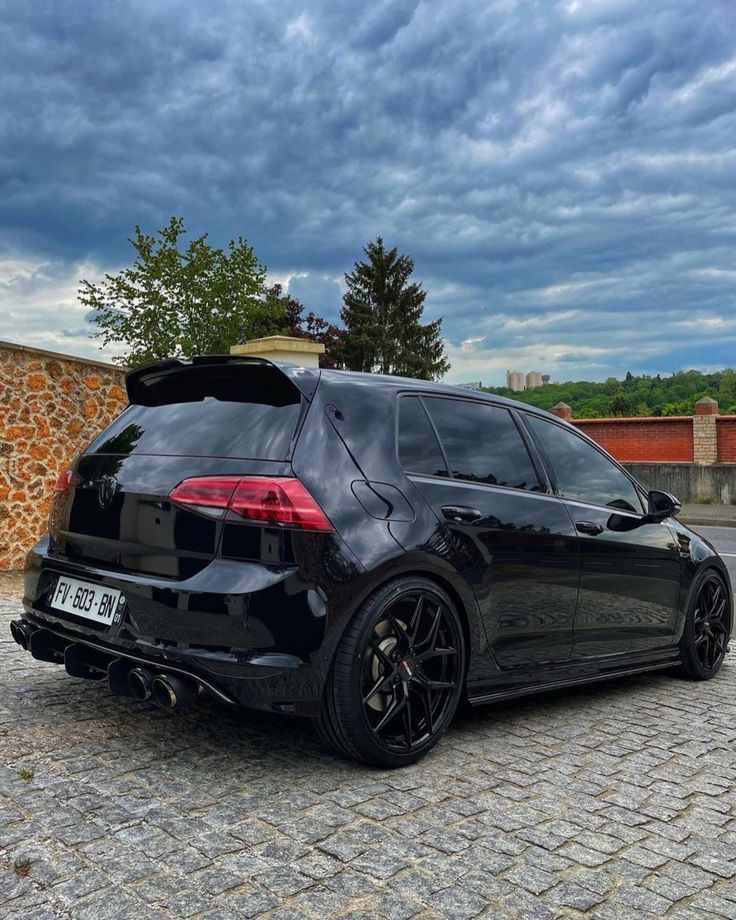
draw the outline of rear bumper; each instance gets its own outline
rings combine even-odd
[[[190,675],[218,698],[252,708],[309,715],[317,715],[326,673],[324,645],[327,622],[327,603],[322,590],[301,580],[295,567],[266,565],[216,559],[191,579],[177,581],[99,569],[52,556],[45,538],[32,549],[26,560],[24,599],[25,620],[34,628],[46,630],[63,651],[64,644],[76,643],[105,655],[171,672]],[[49,602],[59,576],[64,574],[123,591],[125,606],[120,620],[108,627],[51,609]]]

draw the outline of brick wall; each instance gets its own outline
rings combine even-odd
[[[22,567],[26,551],[45,530],[53,487],[58,475],[76,454],[125,407],[124,372],[115,366],[0,341],[0,571]]]
[[[736,462],[736,416],[720,416],[716,418],[717,436],[717,458],[718,462]]]
[[[644,461],[693,462],[694,456],[693,417],[664,417],[660,418],[634,418],[620,419],[616,418],[581,420],[569,419],[578,427],[597,442],[619,461]]]

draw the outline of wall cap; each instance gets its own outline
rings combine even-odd
[[[124,375],[127,369],[122,366],[108,362],[100,361],[96,359],[77,356],[4,340],[0,340],[0,350],[4,350],[18,351],[64,361],[69,361],[104,368],[108,370],[114,370]]]
[[[675,421],[692,423],[692,416],[640,416],[638,417],[619,417],[577,418],[572,420],[574,424],[619,424],[642,423],[667,423]]]

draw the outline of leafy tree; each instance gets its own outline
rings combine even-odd
[[[448,371],[450,366],[444,355],[444,346],[441,336],[441,319],[425,324],[421,323],[426,293],[419,283],[410,281],[414,266],[413,260],[395,247],[389,250],[385,249],[382,237],[378,238],[363,248],[368,261],[355,263],[353,271],[345,275],[346,289],[341,317],[345,326],[343,356],[345,366],[352,370],[411,376],[429,380],[440,378]]]
[[[275,332],[280,317],[271,301],[264,297],[265,270],[243,237],[230,241],[226,249],[215,248],[208,243],[206,234],[191,240],[184,250],[179,244],[185,232],[183,218],[172,217],[168,224],[155,235],[144,234],[137,226],[130,241],[135,251],[134,264],[115,275],[107,274],[99,285],[83,279],[80,283],[79,300],[93,310],[93,320],[98,328],[95,334],[106,344],[123,344],[127,351],[117,360],[130,367],[167,357],[229,352],[230,346],[246,339]]]
[[[266,289],[265,298],[272,313],[278,317],[275,333],[301,338],[305,337],[325,345],[325,353],[320,356],[320,366],[324,368],[342,368],[342,355],[344,331],[311,311],[304,316],[304,305],[296,298],[285,292],[280,284],[276,284]]]
[[[603,382],[579,381],[548,385],[516,393],[504,388],[488,389],[548,410],[561,400],[570,405],[576,418],[624,416],[653,416],[692,415],[696,401],[706,395],[718,400],[721,414],[736,413],[736,372],[731,368],[719,372],[706,374],[696,371],[681,371],[668,376],[638,376],[628,373],[622,382],[612,377]]]

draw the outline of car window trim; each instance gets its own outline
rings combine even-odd
[[[394,424],[395,432],[394,440],[396,460],[400,469],[407,474],[427,476],[443,481],[453,478],[449,468],[449,464],[442,444],[439,438],[438,433],[428,412],[422,401],[420,393],[414,392],[399,392],[396,399]],[[405,469],[401,459],[399,447],[400,403],[401,397],[416,397],[424,413],[428,420],[441,456],[445,464],[446,475],[444,476],[433,474],[422,473],[418,471],[409,471]]]
[[[395,414],[395,447],[398,463],[403,472],[408,475],[423,476],[445,482],[454,481],[475,485],[493,486],[511,491],[538,495],[549,493],[549,484],[547,476],[539,474],[545,468],[538,465],[515,415],[515,409],[489,400],[483,400],[451,394],[410,391],[400,391],[397,395],[397,410]],[[424,399],[444,399],[482,406],[488,406],[506,411],[517,429],[521,443],[526,452],[537,480],[538,489],[534,490],[496,484],[485,483],[454,476],[452,472],[442,440],[427,407],[424,403]],[[429,421],[444,460],[447,476],[441,476],[404,470],[399,453],[399,420],[400,412],[399,399],[409,396],[417,397]]]
[[[632,485],[639,498],[643,500],[643,489],[634,477],[617,461],[598,444],[573,427],[565,424],[561,424],[557,419],[540,416],[525,410],[518,410],[519,414],[523,418],[524,426],[535,443],[546,468],[552,492],[555,496],[564,500],[573,501],[595,508],[605,509],[612,513],[620,512],[639,517],[646,517],[646,511],[642,500],[642,511],[629,512],[624,509],[614,509],[609,505],[605,505],[569,496],[557,495],[556,490],[558,486],[553,465],[545,449],[530,424],[526,423],[528,418],[534,417],[553,425],[592,447],[617,469],[621,472]]]
[[[435,476],[431,474],[404,471],[406,476],[413,481],[417,479],[425,479],[457,487],[472,488],[479,488],[495,490],[500,490],[509,493],[548,498],[559,501],[561,497],[542,491],[537,491],[492,483],[488,483],[455,477],[454,478]]]

